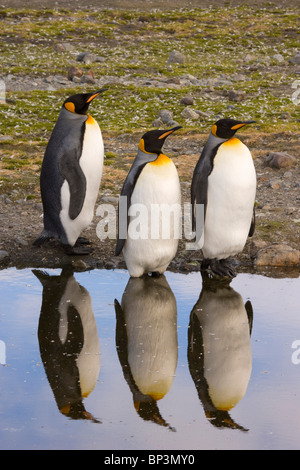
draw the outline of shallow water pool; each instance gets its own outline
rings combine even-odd
[[[76,273],[58,270],[17,270],[12,268],[0,271],[1,308],[0,315],[0,449],[13,449],[186,450],[209,449],[300,449],[300,278],[274,278],[251,274],[239,274],[229,286],[204,284],[199,273],[181,274],[168,272],[160,279],[130,280],[127,271],[96,270]]]

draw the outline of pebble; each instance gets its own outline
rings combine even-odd
[[[88,266],[83,260],[79,259],[75,259],[77,260],[72,260],[72,267],[77,271],[84,271],[88,269]]]
[[[79,68],[75,66],[71,66],[68,70],[67,77],[69,78],[67,79],[72,81],[75,77],[79,78],[83,76],[83,71]]]
[[[293,248],[288,245],[284,244],[275,244],[260,249],[257,253],[255,262],[257,266],[278,266],[280,267],[295,266],[299,265],[300,261],[300,251]]]
[[[15,240],[18,245],[23,246],[28,246],[28,242],[22,238],[21,237],[17,237]]]
[[[183,97],[180,102],[180,104],[185,105],[192,105],[194,104],[194,100],[192,96],[188,95],[188,96]]]
[[[192,109],[187,106],[183,111],[182,110],[181,116],[185,118],[185,119],[189,119],[194,120],[199,119],[199,114]]]
[[[159,128],[164,124],[162,120],[159,118],[155,119],[152,123],[152,127],[156,127]]]
[[[185,55],[180,52],[176,50],[173,50],[170,54],[168,59],[167,62],[169,64],[176,63],[180,64],[184,64],[186,62],[186,58]]]
[[[110,196],[102,196],[100,200],[101,203],[118,204],[119,200],[119,198],[118,197]]]
[[[289,59],[289,62],[295,65],[300,64],[300,52],[297,52],[293,58]]]
[[[290,120],[291,118],[291,114],[289,112],[285,112],[281,114],[279,118],[279,119],[286,120]]]
[[[282,54],[278,53],[279,54],[275,54],[271,57],[278,62],[284,62],[284,56],[283,58]]]
[[[167,123],[173,119],[173,113],[171,111],[164,109],[162,110],[160,110],[158,114],[158,117],[162,122],[167,124]]]
[[[9,257],[9,253],[5,250],[0,250],[0,262],[2,262],[7,261]]]
[[[79,54],[78,55],[76,59],[77,61],[82,62],[88,65],[93,63],[97,61],[97,55],[93,53],[88,52],[84,52]]]
[[[276,190],[280,189],[281,185],[281,183],[280,179],[276,178],[272,179],[271,179],[269,183],[269,187],[275,190]]]
[[[229,101],[238,102],[242,101],[245,97],[245,93],[243,91],[237,90],[230,90],[228,93],[228,97]]]
[[[54,49],[54,50],[58,52],[67,51],[72,51],[74,50],[74,46],[72,44],[65,42],[63,43],[59,43],[55,44]]]

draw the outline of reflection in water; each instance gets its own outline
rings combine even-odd
[[[176,370],[178,354],[177,331],[177,306],[175,297],[164,275],[158,277],[144,276],[140,278],[130,278],[122,297],[121,305],[115,299],[116,320],[116,345],[124,376],[132,393],[135,409],[144,420],[150,420],[162,426],[167,426],[174,431],[162,417],[158,408],[157,402],[167,394],[172,384]]]
[[[58,407],[61,413],[73,419],[87,419],[98,422],[90,413],[85,410],[83,399],[88,396],[95,387],[100,368],[100,346],[96,323],[92,308],[91,298],[88,291],[76,281],[71,270],[63,269],[60,276],[52,276],[40,270],[32,270],[43,286],[43,296],[38,331],[40,351],[46,374]]]
[[[246,429],[234,422],[230,416],[229,412],[242,398],[246,392],[252,369],[252,358],[250,338],[252,328],[253,314],[251,302],[247,301],[245,305],[241,296],[227,284],[203,278],[203,286],[200,296],[191,313],[188,337],[188,360],[190,372],[194,382],[206,416],[214,426],[224,428],[224,427],[235,428],[246,431]]]

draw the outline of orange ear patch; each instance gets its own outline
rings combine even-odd
[[[69,111],[73,113],[75,113],[75,104],[72,102],[69,102],[65,103],[64,107]]]
[[[215,136],[216,136],[217,128],[218,127],[214,124],[211,129],[211,133]]]

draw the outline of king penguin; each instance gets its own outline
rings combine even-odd
[[[162,153],[162,147],[166,138],[182,126],[177,126],[168,130],[152,130],[144,134],[139,143],[137,155],[128,174],[123,186],[119,203],[119,229],[116,247],[116,255],[123,254],[127,268],[131,277],[140,277],[149,273],[157,275],[164,273],[176,253],[178,245],[181,218],[179,213],[181,200],[180,185],[177,170],[171,159]],[[135,217],[137,212],[140,217]]]
[[[229,259],[243,250],[248,236],[253,236],[255,225],[255,214],[254,209],[256,189],[256,174],[252,157],[249,148],[234,136],[237,130],[256,121],[239,121],[227,118],[218,121],[213,125],[208,139],[204,147],[193,174],[191,189],[191,195],[193,230],[197,229],[195,213],[196,209],[196,204],[203,205],[204,211],[204,224],[197,246],[202,249],[204,259],[201,266],[201,270],[210,272],[211,276],[217,276],[233,278],[236,274]]]
[[[87,114],[89,106],[93,99],[106,89],[102,89],[92,93],[76,94],[65,100],[45,151],[40,178],[40,185],[44,216],[44,229],[34,244],[39,247],[44,241],[55,238],[60,240],[68,254],[86,254],[91,251],[82,245],[89,242],[80,237],[81,232],[91,223],[93,217],[94,209],[102,175],[104,152],[104,148],[101,131],[98,124],[93,117]]]

